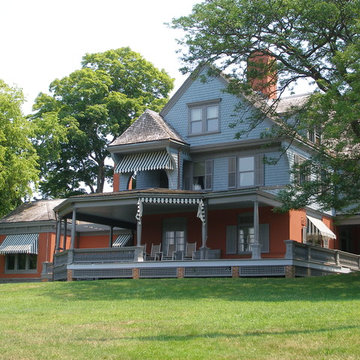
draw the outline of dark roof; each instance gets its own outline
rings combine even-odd
[[[63,199],[57,199],[55,200],[41,200],[28,203],[24,203],[14,210],[9,214],[1,219],[0,220],[0,224],[8,223],[23,222],[40,221],[44,221],[55,220],[55,214],[53,210],[59,204],[65,200]]]
[[[147,109],[126,131],[112,142],[109,146],[125,145],[130,144],[147,142],[165,140],[172,140],[180,142],[186,144],[184,140],[170,125],[166,123],[162,116],[155,112],[151,110]]]

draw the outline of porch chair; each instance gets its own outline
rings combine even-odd
[[[174,259],[175,245],[176,244],[168,244],[168,247],[166,255],[163,256],[163,259],[169,260],[169,259],[173,260]]]
[[[151,248],[150,259],[155,261],[157,260],[161,260],[162,258],[163,253],[161,251],[161,244],[152,244]]]
[[[186,248],[185,250],[184,259],[192,259],[194,258],[194,254],[196,250],[196,242],[192,243],[186,243]]]

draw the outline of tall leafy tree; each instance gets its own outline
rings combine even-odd
[[[344,211],[360,211],[360,205],[360,0],[207,0],[200,4],[195,5],[190,15],[173,20],[172,27],[185,30],[185,36],[180,42],[183,46],[183,58],[186,70],[192,69],[200,63],[209,63],[216,64],[219,70],[232,72],[232,79],[229,92],[250,94],[246,64],[250,56],[258,51],[265,52],[275,60],[262,64],[262,68],[250,67],[251,77],[272,73],[276,66],[278,77],[278,99],[264,107],[267,116],[276,116],[276,107],[283,94],[291,92],[300,80],[306,80],[315,86],[314,94],[302,105],[291,109],[286,117],[276,118],[277,122],[281,122],[276,135],[286,134],[292,138],[298,138],[311,130],[321,134],[321,140],[311,160],[304,163],[293,171],[311,174],[309,180],[289,186],[281,195],[285,209],[303,207],[316,200],[325,209],[333,208]],[[259,122],[259,117],[255,116],[253,125]],[[264,86],[270,85],[263,81]]]
[[[37,155],[35,150],[29,139],[32,134],[31,125],[22,114],[21,107],[24,101],[22,91],[16,88],[11,88],[0,79],[0,216],[3,216],[20,204],[24,198],[30,197],[32,193],[32,186],[38,182]]]
[[[106,146],[110,143],[128,127],[134,118],[138,117],[147,107],[157,111],[166,103],[168,94],[173,87],[173,81],[164,70],[159,70],[130,48],[121,48],[116,50],[110,50],[103,53],[87,54],[83,57],[82,68],[62,79],[53,81],[50,86],[50,95],[42,93],[37,97],[34,107],[35,113],[30,117],[36,128],[36,136],[34,143],[39,153],[42,179],[40,189],[44,196],[61,197],[87,192],[103,192],[105,181],[112,178],[112,169],[106,162],[109,156]]]

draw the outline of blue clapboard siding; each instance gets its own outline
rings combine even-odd
[[[247,128],[249,119],[251,115],[252,107],[246,106],[234,117],[235,106],[241,101],[246,105],[242,98],[224,92],[225,85],[223,80],[216,78],[210,78],[206,83],[197,78],[182,95],[178,98],[176,102],[165,116],[165,120],[176,129],[179,134],[192,146],[204,145],[222,143],[233,141],[236,132]],[[207,135],[196,135],[189,136],[189,118],[188,104],[204,101],[214,100],[221,98],[220,107],[220,124],[221,132]],[[260,134],[271,126],[271,121],[265,121],[247,135],[242,139],[255,139],[260,137]],[[245,124],[238,124],[234,129],[229,126],[236,119],[244,120]]]

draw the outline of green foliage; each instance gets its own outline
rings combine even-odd
[[[184,46],[183,59],[187,65],[183,70],[191,70],[201,63],[213,63],[221,70],[232,71],[232,79],[228,92],[250,94],[250,85],[247,80],[246,62],[254,51],[266,51],[275,59],[278,77],[278,98],[266,111],[266,115],[273,115],[277,104],[284,92],[292,92],[299,80],[305,80],[316,86],[316,91],[307,104],[290,112],[287,117],[278,120],[282,124],[277,129],[276,136],[286,136],[292,139],[299,139],[300,135],[316,129],[321,132],[322,143],[319,147],[319,153],[303,167],[308,167],[314,162],[320,162],[321,167],[314,167],[313,182],[289,186],[283,197],[286,202],[285,209],[307,205],[315,200],[322,204],[323,209],[333,208],[345,211],[347,207],[354,203],[359,204],[360,190],[360,178],[359,162],[360,156],[360,1],[356,0],[255,0],[208,0],[194,6],[191,15],[172,20],[172,27],[183,29],[186,33],[180,44]],[[275,63],[269,63],[257,72],[260,76],[262,71],[271,72]],[[259,123],[259,113],[254,118],[254,124]],[[352,207],[352,211],[359,211],[359,207]],[[324,177],[323,172],[333,175]],[[325,195],[323,188],[329,189]]]
[[[0,79],[0,216],[6,215],[9,211],[13,210],[16,206],[20,205],[24,197],[28,197],[32,194],[31,185],[36,185],[38,178],[37,162],[38,158],[36,152],[29,139],[32,133],[31,125],[24,117],[21,110],[21,106],[24,101],[22,91],[18,89],[9,87]]]
[[[50,95],[39,94],[34,106],[35,114],[30,117],[36,128],[36,136],[34,142],[41,160],[41,177],[40,189],[44,196],[57,197],[64,197],[85,192],[87,187],[93,192],[103,192],[105,180],[112,181],[112,167],[105,162],[110,157],[106,147],[130,125],[132,121],[148,107],[158,112],[166,102],[168,93],[173,88],[173,80],[163,71],[158,70],[150,63],[128,48],[122,48],[115,50],[110,50],[103,53],[87,54],[83,57],[82,68],[62,79],[53,81],[50,86]]]
[[[254,360],[275,359],[304,359],[321,360],[326,359],[349,360],[358,358],[360,327],[360,309],[359,274],[299,279],[169,279],[111,280],[43,283],[0,284],[0,311],[1,359],[156,359],[250,359]]]

